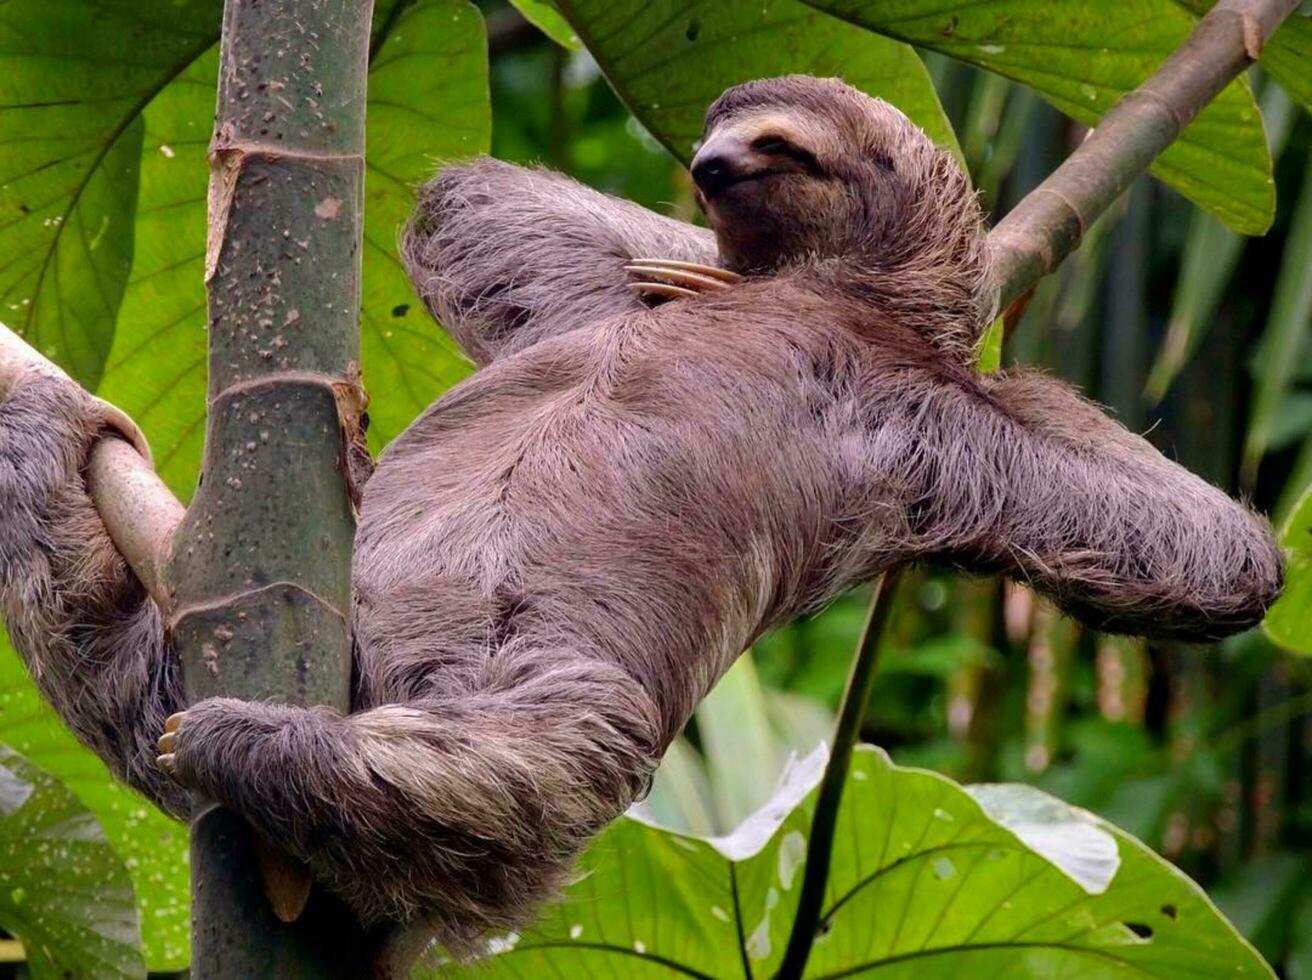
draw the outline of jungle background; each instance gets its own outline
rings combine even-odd
[[[1024,781],[1105,817],[1143,840],[1193,876],[1284,977],[1312,979],[1312,662],[1256,630],[1217,645],[1153,644],[1083,630],[1019,586],[919,568],[904,575],[863,735],[903,765],[931,768],[965,782]],[[1273,161],[1279,207],[1265,237],[1241,238],[1157,179],[1140,178],[1058,272],[1044,281],[1007,337],[1002,362],[1039,365],[1075,383],[1176,460],[1284,523],[1312,476],[1312,118],[1258,70],[1253,77]],[[142,154],[132,270],[116,302],[118,330],[93,367],[83,367],[76,339],[61,360],[142,421],[156,445],[161,471],[180,494],[191,493],[201,433],[164,395],[195,384],[202,365],[204,309],[162,286],[173,276],[196,276],[203,241],[203,177],[183,190],[173,175],[181,158],[202,173],[215,63],[203,54],[134,124]],[[870,596],[857,593],[762,640],[708,699],[662,771],[645,808],[661,822],[706,834],[728,832],[768,797],[787,758],[827,739]],[[555,42],[510,5],[486,0],[492,153],[506,160],[544,163],[611,193],[690,220],[696,211],[685,170],[621,103],[590,54]],[[12,650],[0,657],[0,742],[40,762],[66,789],[61,820],[99,819],[116,846],[83,853],[63,900],[66,913],[88,903],[118,902],[129,915],[133,890],[151,892],[140,919],[151,967],[170,972],[186,965],[184,833],[119,786],[69,738],[36,699]],[[1023,86],[932,50],[921,53],[987,210],[1000,218],[1076,147],[1086,130]],[[366,297],[366,326],[378,344],[420,336],[395,356],[400,368],[365,377],[377,399],[410,387],[418,405],[468,372],[411,299],[398,301],[393,281],[386,301]],[[420,99],[408,102],[407,146],[370,145],[371,168],[407,159],[410,173],[462,149],[459,128],[446,119],[436,133]],[[31,847],[53,846],[30,824],[0,828],[0,900],[17,907],[59,875],[30,881]],[[386,251],[404,214],[385,203],[367,219],[371,247]],[[174,367],[164,380],[146,378],[131,354],[143,344],[168,348]],[[27,976],[22,945],[0,942],[7,975]],[[75,914],[49,931],[51,943],[73,941]],[[182,117],[201,120],[187,139],[176,132]],[[24,313],[17,305],[0,310],[7,323]],[[382,408],[383,432],[399,428]],[[75,328],[93,317],[77,309]]]

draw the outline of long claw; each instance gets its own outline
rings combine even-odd
[[[686,270],[661,266],[629,265],[625,267],[627,272],[637,275],[657,278],[701,292],[713,292],[729,288],[730,282]]]
[[[657,282],[632,282],[627,284],[627,287],[642,294],[672,298],[697,297],[700,293],[680,286]]]
[[[157,756],[156,761],[158,766],[169,775],[176,777],[176,760],[174,754],[170,753],[166,753]]]
[[[177,736],[177,732],[167,732],[158,739],[157,743],[158,749],[161,754],[172,754],[176,746]]]
[[[166,719],[164,725],[164,732],[169,733],[176,732],[181,725],[185,717],[185,712],[175,712]]]
[[[630,262],[631,271],[656,271],[663,272],[674,270],[692,273],[729,284],[741,281],[744,277],[729,270],[705,264],[672,259],[650,258],[634,258]]]
[[[118,407],[100,398],[93,398],[101,412],[104,424],[114,429],[132,445],[148,464],[153,465],[153,458],[149,444],[144,434],[135,421]]]

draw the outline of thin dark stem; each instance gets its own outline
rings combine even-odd
[[[852,754],[869,701],[876,672],[882,635],[892,607],[900,570],[894,569],[884,574],[876,583],[869,610],[855,653],[836,725],[832,752],[824,773],[811,826],[799,903],[786,949],[776,980],[794,980],[801,978],[820,924],[838,814]]]

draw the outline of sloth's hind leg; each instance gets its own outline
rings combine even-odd
[[[345,718],[330,712],[214,698],[188,709],[165,741],[166,763],[179,779],[242,813],[263,835],[284,845],[368,920],[431,921],[443,940],[460,946],[488,929],[512,927],[563,882],[571,861],[588,838],[621,813],[644,790],[658,758],[661,724],[657,708],[644,690],[616,665],[555,651],[492,657],[486,685],[463,696],[380,706]]]

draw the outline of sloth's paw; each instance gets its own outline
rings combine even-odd
[[[670,299],[696,296],[721,291],[742,280],[742,276],[728,270],[708,265],[671,259],[635,258],[624,269],[636,278],[627,285],[644,298],[659,302]]]

